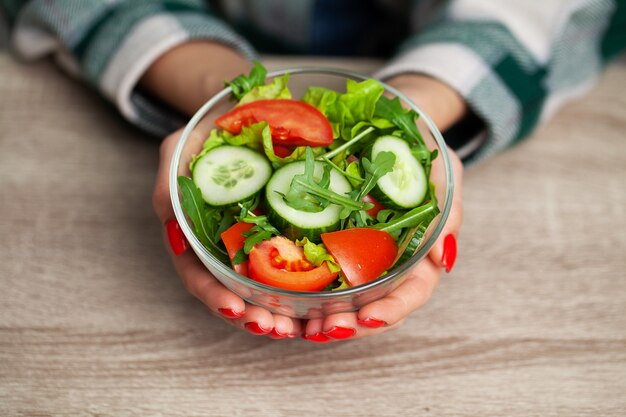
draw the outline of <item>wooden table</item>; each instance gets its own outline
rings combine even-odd
[[[619,416],[626,410],[626,60],[613,64],[590,94],[560,111],[553,120],[518,147],[466,171],[465,194],[466,219],[460,241],[460,256],[454,272],[444,279],[428,306],[412,315],[399,330],[369,339],[324,345],[301,341],[275,341],[239,332],[216,319],[183,289],[171,266],[161,240],[161,227],[152,212],[150,198],[158,151],[157,141],[128,126],[110,106],[45,62],[25,66],[0,53],[0,293],[0,416],[308,416]],[[336,61],[323,62],[367,72],[374,67],[373,61]],[[270,58],[270,68],[300,63]]]

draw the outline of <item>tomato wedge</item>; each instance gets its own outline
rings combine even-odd
[[[267,122],[271,130],[273,144],[284,146],[327,146],[333,143],[333,134],[331,125],[325,116],[315,107],[305,102],[288,99],[269,99],[267,100],[259,100],[238,106],[229,112],[217,118],[214,123],[221,128],[233,134],[239,134],[242,127],[263,121]]]
[[[321,234],[321,238],[329,253],[335,258],[350,286],[357,286],[374,280],[393,265],[398,251],[397,243],[387,232],[368,228],[353,228],[339,231]]]
[[[277,236],[269,240],[260,243],[254,246],[249,255],[249,263],[248,270],[250,278],[265,284],[285,289],[301,291],[320,291],[335,280],[337,273],[331,272],[325,262],[317,268],[305,258],[303,249],[285,237]]]
[[[230,259],[232,261],[238,251],[244,247],[244,242],[246,238],[242,233],[248,232],[254,225],[254,224],[243,222],[237,222],[221,234],[221,238],[225,246]],[[242,263],[232,265],[233,269],[241,275],[248,276],[248,267],[249,261],[247,260]]]

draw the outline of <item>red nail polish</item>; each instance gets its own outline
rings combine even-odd
[[[457,244],[456,239],[453,234],[448,234],[444,240],[444,246],[443,253],[441,261],[447,273],[451,271],[454,265],[456,259],[457,253]]]
[[[271,336],[275,338],[285,338],[290,336],[288,334],[284,334],[279,332],[274,328],[269,334]]]
[[[356,331],[354,328],[350,328],[338,326],[334,326],[323,334],[333,339],[346,339],[351,337],[355,335]]]
[[[323,332],[319,332],[313,335],[308,335],[304,333],[303,333],[302,337],[303,339],[318,343],[325,343],[330,341],[331,339],[327,336],[322,333]]]
[[[249,322],[244,325],[247,330],[252,333],[256,335],[264,335],[270,332],[271,331],[262,327],[256,322]]]
[[[386,325],[387,323],[384,321],[380,320],[370,317],[369,317],[365,319],[360,319],[359,318],[358,323],[364,326],[371,328],[378,328]]]
[[[183,253],[187,249],[189,245],[187,240],[182,231],[178,222],[174,219],[171,219],[166,222],[166,230],[170,246],[174,254],[177,256]]]
[[[239,318],[245,315],[245,311],[241,312],[237,312],[232,309],[228,308],[219,308],[218,310],[224,317],[234,319]]]

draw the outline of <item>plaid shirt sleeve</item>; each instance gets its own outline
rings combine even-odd
[[[613,0],[546,0],[542,1],[512,0],[453,0],[435,22],[406,41],[397,57],[378,73],[378,77],[387,78],[404,73],[423,73],[446,82],[462,95],[474,113],[483,121],[485,128],[480,147],[471,154],[466,162],[480,160],[516,143],[567,101],[583,94],[593,85],[605,63],[626,46],[626,4]]]
[[[179,127],[182,122],[179,116],[164,106],[143,96],[135,87],[140,77],[151,64],[167,50],[190,39],[211,39],[231,46],[250,59],[256,54],[248,43],[214,15],[202,0],[91,0],[87,1],[65,0],[0,0],[0,4],[12,25],[10,44],[23,59],[35,59],[52,53],[61,65],[70,73],[84,80],[117,106],[125,117],[146,131],[159,135],[164,135]]]

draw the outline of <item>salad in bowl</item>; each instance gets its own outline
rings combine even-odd
[[[260,64],[256,63],[249,75],[242,75],[227,83],[227,88],[207,102],[188,124],[175,151],[170,174],[170,190],[177,219],[191,246],[208,269],[227,287],[249,302],[292,317],[312,318],[336,312],[353,310],[388,293],[405,277],[409,269],[425,255],[440,233],[450,208],[452,193],[452,172],[443,139],[432,123],[412,104],[397,91],[374,79],[330,69],[293,69],[268,74]]]

